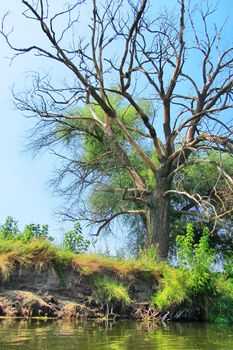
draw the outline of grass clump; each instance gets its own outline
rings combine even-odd
[[[18,241],[13,241],[9,240],[5,241],[4,240],[0,240],[0,273],[3,279],[7,279],[16,266],[16,265],[27,266],[30,264],[31,258],[30,254],[27,253],[26,248],[22,242]]]
[[[93,299],[98,303],[96,304],[105,305],[107,309],[106,312],[107,317],[109,314],[109,306],[111,305],[113,310],[113,305],[115,306],[119,306],[123,307],[129,304],[130,303],[130,299],[127,288],[120,283],[118,283],[110,278],[106,276],[100,276],[98,275],[93,278],[94,288],[93,295]]]

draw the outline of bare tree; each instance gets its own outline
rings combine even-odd
[[[69,71],[73,77],[57,87],[48,76],[34,75],[32,89],[24,94],[15,95],[16,107],[38,120],[34,130],[37,141],[33,144],[39,147],[48,146],[64,141],[66,134],[75,134],[72,145],[76,150],[76,157],[69,159],[66,153],[63,157],[67,166],[61,169],[60,182],[67,173],[75,177],[64,194],[72,197],[75,206],[80,199],[73,197],[76,189],[85,189],[89,185],[99,182],[101,190],[118,196],[122,202],[133,203],[132,207],[120,207],[97,221],[100,225],[99,231],[115,218],[121,215],[143,215],[147,226],[146,245],[157,245],[159,259],[167,259],[169,243],[169,227],[171,215],[172,201],[178,196],[184,199],[180,213],[190,216],[202,217],[206,220],[221,220],[232,211],[231,206],[226,204],[223,193],[218,190],[219,181],[224,179],[228,193],[232,193],[233,179],[221,166],[221,156],[218,161],[195,156],[210,150],[231,154],[233,150],[231,113],[233,92],[233,46],[225,47],[221,39],[224,28],[219,29],[210,21],[214,12],[207,3],[201,7],[191,8],[191,1],[179,0],[173,14],[166,9],[155,17],[156,9],[146,0],[131,1],[123,0],[112,1],[80,0],[64,6],[59,12],[54,13],[49,0],[28,1],[22,0],[25,10],[23,15],[26,20],[37,22],[47,41],[42,46],[35,43],[27,47],[15,47],[5,30],[3,21],[2,32],[16,56],[32,52],[41,58],[47,58],[59,64],[65,76]],[[187,192],[177,180],[184,169],[200,162],[210,162],[219,175],[210,193]],[[94,159],[85,159],[82,151],[84,136],[98,140],[103,152]],[[130,180],[128,186],[113,187],[105,186],[107,177],[115,170],[120,174],[122,168],[127,173]],[[154,180],[154,188],[149,183],[140,168],[147,168]],[[134,109],[135,121],[130,125],[127,118],[127,110]],[[112,101],[119,98],[125,113]],[[85,34],[81,35],[84,21],[88,21]],[[83,17],[86,8],[92,8],[90,15]],[[86,106],[79,112],[79,105]]]

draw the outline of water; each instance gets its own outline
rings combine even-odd
[[[98,322],[58,321],[44,320],[28,321],[13,321],[13,320],[0,320],[0,350],[69,350],[73,349],[78,350],[144,350],[195,350],[233,350],[233,326],[190,323],[188,324],[170,324],[167,326],[159,327],[148,323],[130,322],[121,321],[114,323]]]

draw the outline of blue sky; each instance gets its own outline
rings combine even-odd
[[[0,36],[0,90],[1,112],[0,163],[1,161],[0,180],[0,224],[2,224],[7,216],[11,216],[17,220],[21,230],[28,223],[48,224],[50,234],[55,238],[58,243],[62,241],[62,232],[72,227],[73,223],[62,222],[55,214],[56,209],[63,203],[61,198],[55,197],[51,192],[47,183],[52,177],[52,173],[55,167],[56,159],[48,152],[44,152],[36,157],[33,157],[32,153],[26,151],[26,145],[28,141],[28,131],[32,125],[31,121],[23,116],[22,113],[15,108],[11,91],[12,86],[15,85],[17,91],[22,91],[25,83],[25,72],[36,71],[44,71],[45,65],[45,61],[41,61],[31,55],[26,55],[18,57],[11,63],[12,52],[7,45],[3,37]],[[14,30],[11,36],[13,41],[16,46],[22,44],[24,47],[32,43],[35,38],[40,40],[41,34],[37,27],[29,30],[20,14],[22,8],[20,0],[12,0],[1,5],[0,10],[0,19],[9,10],[9,15],[6,23],[9,24],[9,31],[13,23]],[[121,240],[103,237],[100,237],[99,242],[96,246],[96,251],[105,251],[109,246],[111,251],[115,251],[112,247],[121,245]],[[47,62],[46,69],[54,71],[53,62]],[[87,235],[89,230],[84,228],[83,232]]]
[[[2,37],[0,37],[0,78],[1,122],[0,155],[1,166],[0,175],[0,223],[2,223],[8,215],[13,216],[18,222],[21,229],[25,224],[32,223],[49,224],[51,234],[60,238],[59,228],[63,226],[54,215],[54,211],[61,201],[57,198],[54,198],[49,191],[46,183],[51,177],[54,158],[49,153],[41,155],[33,159],[31,154],[25,151],[25,146],[27,142],[27,132],[30,126],[30,121],[23,116],[21,112],[17,111],[14,106],[10,88],[15,84],[19,87],[24,85],[24,72],[39,68],[41,63],[29,56],[19,57],[10,66],[10,60],[6,58],[11,56],[11,53]],[[28,40],[38,34],[27,29],[16,15],[19,8],[20,1],[14,0],[1,4],[0,17],[8,10],[10,10],[9,22],[13,23],[18,32],[14,34],[16,42]]]
[[[24,84],[24,72],[43,68],[43,64],[37,59],[30,56],[19,57],[10,65],[10,61],[6,57],[11,55],[10,51],[2,37],[0,37],[0,80],[1,122],[0,155],[1,166],[0,175],[0,223],[2,223],[8,215],[18,219],[20,228],[29,223],[49,224],[51,234],[60,239],[59,227],[63,226],[54,215],[54,211],[60,204],[61,200],[52,196],[46,184],[51,177],[55,160],[49,153],[40,155],[33,160],[31,154],[24,151],[26,142],[26,133],[30,126],[30,122],[22,116],[21,112],[15,110],[10,90],[11,85],[16,84],[18,88]],[[21,0],[12,0],[10,1],[2,1],[0,11],[0,19],[9,9],[11,13],[9,22],[13,23],[17,31],[13,32],[14,41],[25,43],[30,42],[35,37],[40,37],[40,33],[27,27],[21,17],[17,16],[21,7]],[[218,20],[231,14],[233,7],[232,0],[220,0],[219,5]],[[228,23],[229,31],[228,41],[232,42],[232,32]],[[165,4],[174,4],[175,0],[168,0]]]

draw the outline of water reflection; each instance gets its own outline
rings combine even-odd
[[[192,323],[188,324],[180,324],[178,323],[166,325],[159,327],[157,325],[150,323],[120,321],[115,323],[110,322],[72,321],[68,322],[59,320],[23,320],[15,321],[11,319],[0,320],[0,350],[11,350],[15,349],[20,350],[38,349],[43,350],[69,350],[73,349],[82,350],[132,350],[158,350],[233,350],[233,326],[225,326]]]

